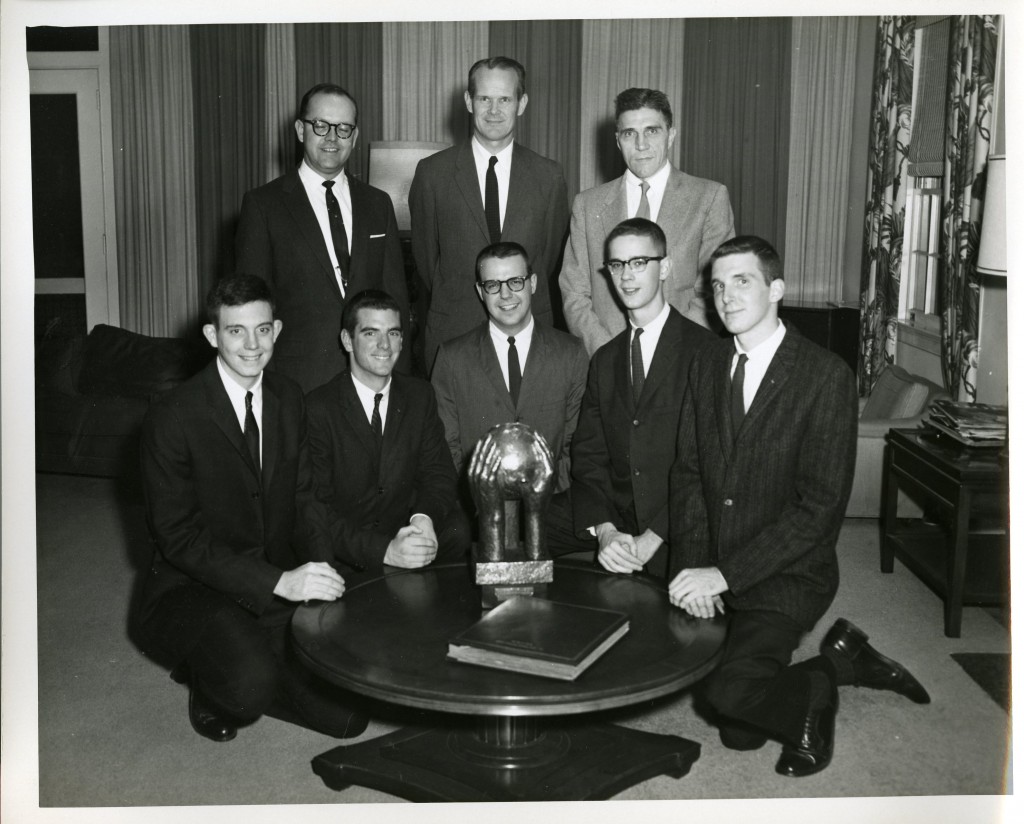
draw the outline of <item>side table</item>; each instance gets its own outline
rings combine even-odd
[[[999,448],[966,446],[941,433],[925,429],[891,429],[888,436],[884,501],[884,532],[881,548],[881,572],[892,573],[896,556],[944,599],[944,625],[946,637],[960,637],[963,604],[978,605],[1006,603],[1009,589],[1008,526],[1008,470]],[[926,514],[937,519],[935,525],[922,520],[903,521],[897,517],[897,493],[900,488],[925,507]],[[972,518],[977,527],[983,518],[989,519],[986,529],[972,531]]]

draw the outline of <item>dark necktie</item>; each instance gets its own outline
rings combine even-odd
[[[374,406],[371,419],[371,425],[378,450],[380,449],[382,443],[383,433],[383,429],[382,418],[380,412],[380,403],[383,397],[382,393],[377,393],[374,397]]]
[[[499,243],[501,234],[500,211],[498,184],[495,168],[498,158],[492,154],[489,161],[489,165],[485,177],[485,215],[491,243]]]
[[[745,416],[744,396],[743,392],[745,376],[745,364],[748,358],[746,354],[740,354],[732,377],[731,402],[732,430],[735,439]]]
[[[521,384],[521,370],[519,358],[514,336],[510,336],[507,340],[509,345],[508,352],[508,363],[509,389],[514,407],[518,404],[518,400]]]
[[[641,196],[637,212],[635,217],[639,218],[650,219],[650,206],[647,195],[647,192],[650,187],[647,181],[642,181],[640,185],[641,189]]]
[[[252,402],[253,396],[252,392],[246,392],[245,399],[245,412],[244,435],[247,446],[258,473],[261,471],[260,450],[260,437],[259,428],[252,407]]]
[[[640,335],[644,332],[643,328],[636,328],[635,332],[631,345],[631,374],[634,405],[638,405],[642,393],[644,381],[644,370],[641,346],[640,343]]]
[[[340,271],[343,289],[347,290],[350,259],[346,229],[342,216],[339,202],[332,191],[335,181],[331,180],[322,183],[326,190],[326,201],[333,244]]]

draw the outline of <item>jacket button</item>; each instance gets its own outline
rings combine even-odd
[[[260,497],[260,492],[256,491],[251,493],[251,498],[254,500],[258,500]]]
[[[727,506],[732,506],[734,501],[730,498],[728,498],[724,500],[724,505]]]
[[[383,487],[379,487],[377,491],[379,495],[383,495],[385,492],[385,488]]]
[[[633,471],[634,476],[640,476],[640,474],[641,474],[639,469],[634,469],[634,473]]]
[[[632,423],[633,426],[636,427],[640,425],[640,421],[636,419],[634,419]]]

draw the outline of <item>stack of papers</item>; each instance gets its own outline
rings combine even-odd
[[[957,402],[943,399],[934,401],[930,408],[930,416],[926,423],[930,426],[962,443],[973,446],[999,446],[1006,440],[1008,420],[1007,407],[976,403]]]

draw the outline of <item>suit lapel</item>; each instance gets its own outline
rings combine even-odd
[[[239,422],[220,377],[215,358],[203,372],[209,414],[212,421],[218,426],[250,471],[257,476],[257,471],[250,454]]]
[[[264,488],[268,488],[277,463],[280,451],[280,430],[281,424],[280,399],[275,387],[269,384],[266,373],[264,374],[263,385],[262,436],[261,455],[262,483]]]
[[[740,432],[756,424],[757,419],[764,414],[790,377],[794,368],[798,345],[795,330],[789,327],[768,368],[746,415]]]
[[[506,385],[496,351],[491,338],[489,322],[484,322],[478,340],[478,352],[481,368],[487,377],[491,388],[497,398],[501,398],[510,416],[514,418],[515,412],[508,389]],[[525,383],[521,386],[521,401],[522,399],[522,390]]]
[[[358,433],[363,433],[364,437],[360,437],[356,439],[369,456],[375,457],[375,449],[371,427],[353,384],[353,379],[350,372],[346,371],[342,375],[339,381],[340,404],[345,421],[351,432]]]
[[[460,145],[456,158],[456,168],[455,181],[471,214],[473,215],[480,230],[489,243],[489,231],[486,224],[486,220],[473,153],[469,140]]]
[[[530,162],[527,154],[518,143],[513,143],[513,148],[508,195],[506,203],[505,217],[502,226],[502,238],[515,237],[518,233],[518,225],[529,214],[531,202],[536,189],[529,166]],[[527,250],[533,253],[537,250]]]
[[[552,362],[548,354],[550,344],[546,329],[535,322],[532,339],[525,367],[522,374],[518,406],[525,408],[533,401],[536,395],[538,401],[543,401],[543,396],[550,385],[544,380],[546,367]]]
[[[718,430],[721,450],[727,461],[732,455],[735,439],[732,427],[731,402],[731,379],[730,372],[732,355],[735,351],[735,346],[731,338],[715,348],[713,359],[713,387],[716,413],[715,417],[718,424]]]
[[[364,255],[369,233],[365,225],[368,215],[369,206],[366,202],[365,191],[359,181],[354,180],[346,171],[351,199],[352,211],[351,241],[350,268],[348,275],[350,285],[354,280],[354,272],[361,263]]]
[[[324,236],[297,171],[293,171],[284,182],[285,197],[283,202],[299,228],[301,236],[309,246],[320,265],[321,274],[326,278],[332,293],[340,302],[341,294],[336,275],[326,245]]]
[[[396,439],[397,433],[401,431],[402,422],[407,410],[407,398],[403,384],[393,374],[391,388],[389,394],[387,416],[384,426],[384,434],[381,452],[380,467],[387,466],[395,453],[397,446]]]
[[[624,179],[620,178],[617,185],[612,188],[607,201],[600,207],[599,214],[603,231],[602,237],[606,237],[616,225],[627,217],[626,213],[627,205],[625,190]]]
[[[658,341],[650,367],[645,378],[639,406],[642,407],[649,402],[659,387],[669,380],[678,380],[679,376],[675,374],[679,351],[680,341],[680,318],[676,316],[675,310],[670,309],[669,314]],[[632,335],[631,325],[629,329]]]

